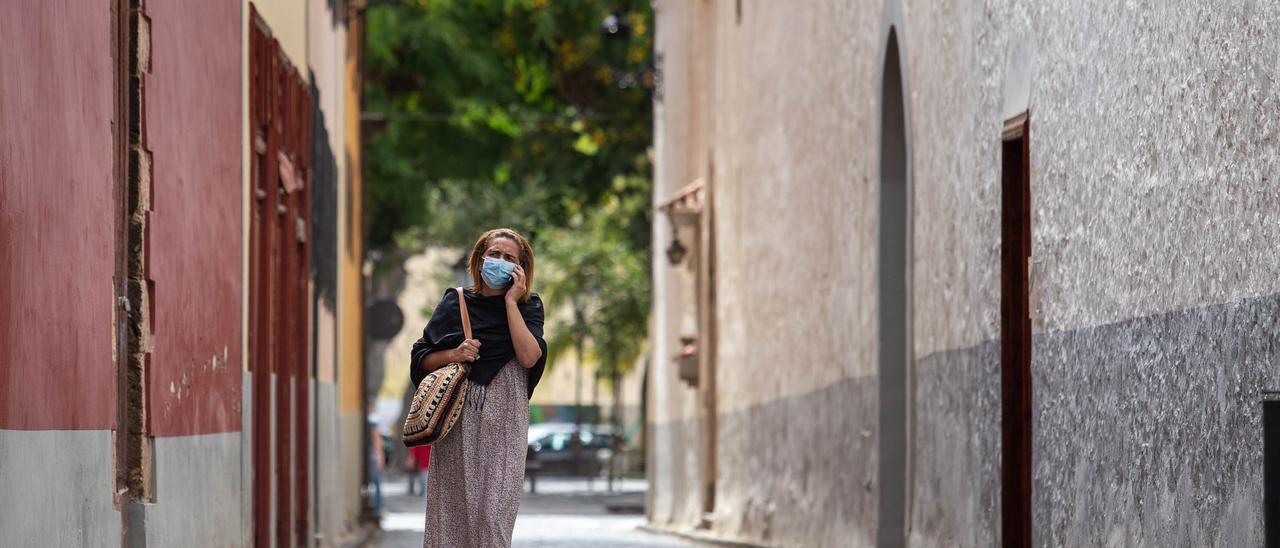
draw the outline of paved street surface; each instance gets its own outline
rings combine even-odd
[[[615,494],[605,493],[605,481],[595,481],[589,486],[585,480],[541,479],[538,483],[538,493],[534,495],[525,490],[513,536],[513,546],[519,548],[560,547],[572,548],[581,547],[661,548],[695,546],[677,538],[645,532],[638,529],[644,522],[643,507],[645,480],[629,480],[615,484]],[[394,481],[384,487],[385,512],[382,521],[383,531],[368,545],[383,548],[415,548],[422,546],[425,517],[425,499],[407,495],[404,481]]]

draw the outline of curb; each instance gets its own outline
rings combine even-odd
[[[336,540],[333,545],[337,548],[360,548],[368,546],[372,543],[377,541],[384,531],[374,522],[369,522],[363,521],[345,536]]]
[[[706,545],[742,548],[762,548],[766,546],[742,541],[737,541],[719,537],[709,532],[701,531],[683,531],[663,528],[647,524],[639,525],[638,529],[650,533],[681,538],[700,544]]]

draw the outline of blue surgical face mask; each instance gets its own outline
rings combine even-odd
[[[512,283],[512,272],[517,268],[515,264],[501,259],[497,259],[490,257],[484,257],[481,272],[482,277],[489,286],[495,289],[505,288]]]

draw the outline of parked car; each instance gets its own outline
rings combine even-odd
[[[572,422],[542,422],[528,425],[528,443],[530,444],[541,439],[549,433],[561,431],[572,431],[576,425]]]
[[[581,448],[577,454],[582,460],[580,468],[575,458],[575,425],[571,423],[544,423],[538,425],[531,425],[528,457],[533,467],[543,474],[575,475],[580,474],[594,476],[599,475],[606,466],[611,455],[614,435],[608,427],[584,425],[578,433],[577,442]],[[535,433],[534,426],[539,427]]]

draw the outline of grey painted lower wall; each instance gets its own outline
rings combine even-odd
[[[1000,475],[1001,419],[999,344],[987,343],[972,348],[929,355],[916,361],[915,420],[912,438],[914,459],[911,504],[910,537],[912,546],[954,546],[981,547],[998,545],[1000,537]]]
[[[1261,390],[1280,388],[1280,295],[1153,316],[1086,329],[1036,335],[1033,347],[1034,417],[1034,533],[1037,546],[1259,546],[1262,542],[1262,469]],[[875,535],[876,383],[873,379],[847,379],[817,391],[720,416],[715,533],[726,538],[781,545],[871,546]],[[974,347],[938,353],[916,360],[910,516],[912,546],[991,546],[999,543],[1000,379],[998,343],[989,342]],[[653,469],[654,524],[688,530],[691,524],[664,521],[678,506],[678,498],[696,499],[696,462],[673,461]],[[697,423],[652,424],[654,440],[677,441],[692,454],[698,439]]]
[[[307,519],[308,527],[306,545],[310,546],[316,544],[321,537],[321,525],[319,519],[322,512],[318,505],[319,501],[326,500],[319,497],[318,491],[322,486],[320,470],[318,468],[318,457],[320,453],[327,451],[327,447],[319,445],[318,426],[323,420],[318,414],[328,414],[328,408],[321,408],[318,404],[317,383],[314,378],[308,378],[305,384],[307,392],[307,400],[311,407],[308,413],[307,434],[310,446],[305,454],[298,457],[308,463],[309,475],[307,489],[308,499],[306,503],[308,511]]]
[[[253,468],[253,407],[252,374],[245,370],[242,374],[241,407],[242,411],[241,433],[242,439],[240,457],[240,501],[241,545],[246,546],[251,546],[254,540],[253,529],[254,523],[252,494],[254,473]]]
[[[146,505],[146,535],[148,546],[237,546],[242,544],[241,449],[241,432],[229,432],[216,434],[155,438],[155,475],[156,495],[154,503]]]
[[[702,475],[699,461],[701,453],[700,444],[700,425],[695,419],[652,425],[649,432],[652,455],[648,471],[650,484],[647,514],[650,521],[655,526],[679,529],[688,529],[698,526],[702,516],[702,496],[701,491]]]
[[[0,514],[0,546],[119,546],[121,542],[121,515],[113,508],[112,432],[104,430],[76,431],[30,431],[0,430],[0,491],[8,497]]]
[[[849,546],[870,545],[874,539],[876,512],[877,385],[874,378],[850,378],[798,397],[782,399],[719,417],[719,468],[716,506],[717,528],[733,538],[750,539],[781,545]]]
[[[1280,386],[1280,297],[1271,297],[1163,314],[1086,329],[1037,335],[1033,344],[1034,436],[1033,525],[1036,545],[1061,546],[1125,545],[1261,546],[1262,517],[1261,390]],[[999,542],[1000,377],[999,346],[993,343],[931,355],[918,361],[917,370],[913,545],[986,546]]]
[[[718,416],[717,471],[713,531],[723,539],[767,545],[870,546],[875,538],[876,500],[876,379],[853,377],[798,397],[786,398]],[[681,458],[681,454],[696,457],[702,432],[696,419],[651,425],[652,444],[671,444],[664,459],[651,467],[651,520],[655,526],[690,531],[698,522],[687,519],[690,514],[699,515],[701,501],[699,463],[696,458]]]
[[[358,411],[338,415],[340,456],[341,460],[341,480],[338,485],[346,495],[340,498],[345,530],[350,531],[357,529],[362,509],[363,499],[356,495],[364,484],[364,452],[362,444],[362,431],[365,427],[365,414]]]
[[[1280,295],[1270,297],[1143,318],[1100,327],[1037,337],[1033,349],[1034,414],[1034,524],[1037,545],[1261,546],[1262,542],[1262,461],[1261,390],[1280,387]]]
[[[0,512],[0,546],[119,546],[121,542],[121,515],[113,506],[112,432],[108,431],[34,431],[0,430],[0,489],[12,499]],[[143,525],[148,546],[251,546],[253,537],[252,480],[252,376],[246,372],[242,378],[242,431],[155,439],[155,503],[144,505]],[[353,532],[358,524],[363,467],[359,433],[364,423],[362,413],[338,414],[334,384],[317,383],[313,390],[315,406],[314,526],[321,535],[318,545],[331,546]]]
[[[343,499],[340,484],[341,448],[337,437],[338,427],[338,420],[336,412],[335,385],[317,381],[315,393],[316,412],[315,463],[315,479],[316,487],[313,491],[314,495],[319,503],[314,506],[316,514],[316,529],[320,537],[318,544],[324,546],[332,545],[342,532],[346,530],[346,524],[343,518],[343,507],[336,502]]]

